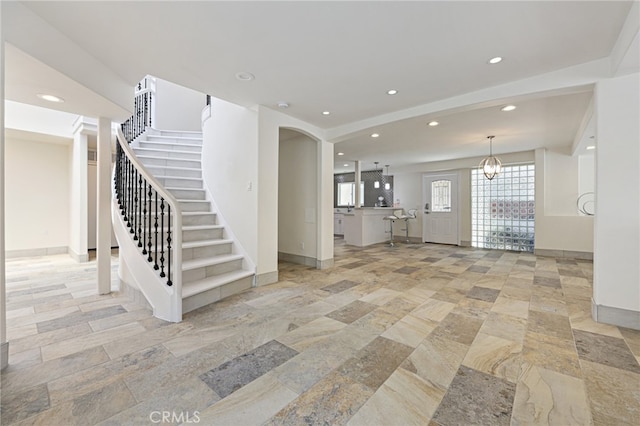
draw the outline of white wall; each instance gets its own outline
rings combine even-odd
[[[162,79],[156,78],[156,91],[154,101],[153,99],[155,113],[153,117],[152,127],[158,129],[169,130],[201,131],[201,113],[206,103],[206,95],[188,88],[173,83]]]
[[[258,205],[258,119],[255,111],[217,99],[212,98],[211,115],[203,124],[203,148],[202,161],[203,177],[221,216],[229,228],[233,232],[253,264],[258,265],[258,216],[263,213]],[[277,172],[277,161],[273,166]]]
[[[13,129],[71,138],[73,137],[73,124],[78,117],[78,115],[36,106],[5,100],[5,127],[9,129]]]
[[[297,130],[318,140],[318,162],[319,166],[318,195],[318,206],[317,221],[318,225],[317,260],[322,265],[328,264],[333,257],[333,144],[326,142],[323,138],[323,132],[314,126],[266,107],[259,106],[259,144],[258,169],[259,189],[258,200],[260,211],[258,218],[259,245],[258,250],[258,274],[266,277],[267,282],[277,278],[278,226],[278,192],[279,128],[287,128]]]
[[[278,252],[293,254],[317,259],[317,206],[318,202],[317,151],[317,142],[307,136],[301,134],[297,138],[280,141],[279,152],[278,224]]]
[[[638,118],[640,114],[640,74],[636,73],[622,77],[603,80],[597,83],[595,92],[596,108],[596,205],[595,228],[594,277],[594,301],[596,305],[612,308],[635,311],[637,319],[640,308],[640,126]],[[636,327],[640,327],[640,320],[636,320]]]
[[[69,221],[70,195],[70,140],[65,144],[46,143],[30,140],[24,140],[6,137],[6,176],[5,181],[6,209],[5,213],[6,233],[6,251],[65,247],[69,246],[70,225]]]

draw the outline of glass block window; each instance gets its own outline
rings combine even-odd
[[[534,251],[535,190],[535,166],[531,164],[514,166],[504,166],[501,173],[492,180],[487,180],[481,170],[475,169],[471,170],[472,194],[472,247],[531,252]]]
[[[432,212],[451,212],[451,181],[447,180],[439,180],[437,181],[433,181],[431,190],[432,200]]]

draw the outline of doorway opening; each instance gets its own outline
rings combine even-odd
[[[528,252],[534,252],[535,193],[535,167],[532,163],[523,165],[507,166],[502,168],[502,172],[492,180],[487,180],[481,170],[475,169],[471,170],[472,214],[472,246],[482,248]]]
[[[459,226],[458,173],[440,173],[438,174],[429,174],[423,176],[423,241],[429,243],[451,244],[459,245]]]

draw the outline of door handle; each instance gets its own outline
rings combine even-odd
[[[425,203],[425,214],[429,214],[430,213],[429,208],[429,203]]]

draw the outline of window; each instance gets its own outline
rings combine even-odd
[[[438,180],[432,182],[431,195],[432,193],[432,212],[451,212],[451,181],[447,180]]]
[[[355,206],[355,182],[347,182],[345,183],[338,183],[337,194],[337,206]],[[360,182],[360,204],[364,206],[364,182]]]
[[[472,182],[472,246],[476,247],[530,252],[534,251],[535,190],[535,165],[520,165],[503,167],[502,172],[491,181],[485,178],[482,172],[477,169],[473,169],[471,174]]]

